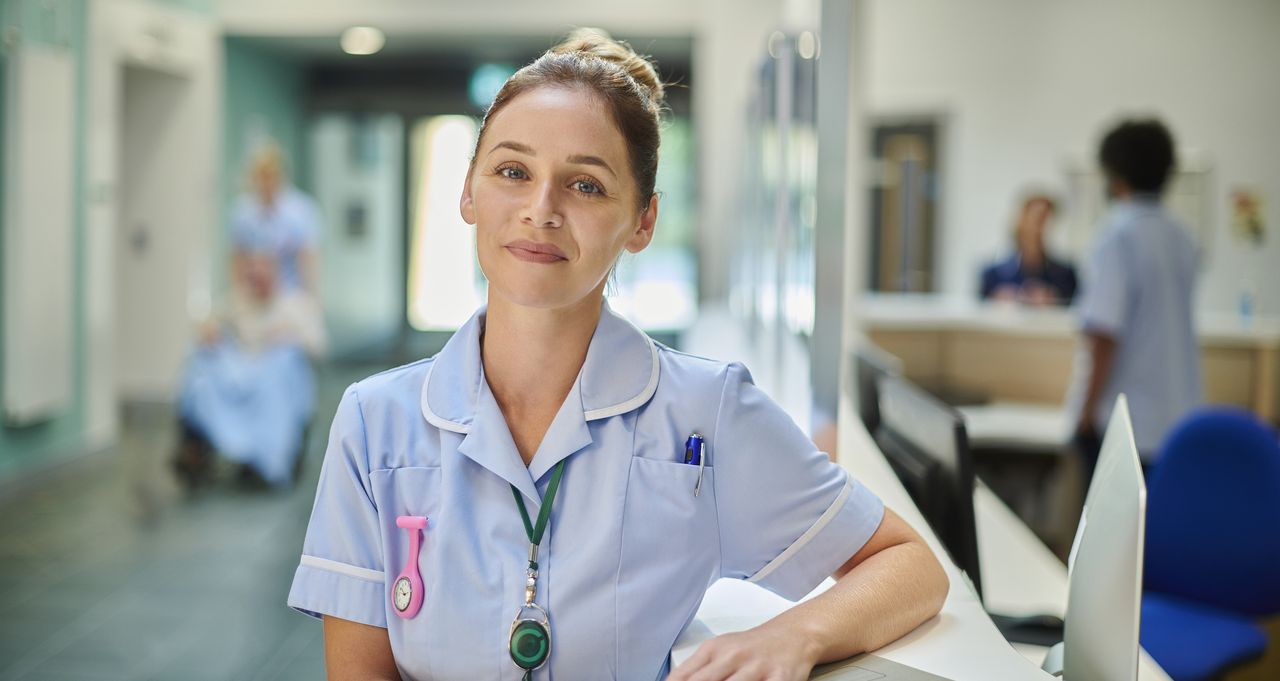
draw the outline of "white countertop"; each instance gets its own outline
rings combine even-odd
[[[940,557],[951,580],[951,589],[940,615],[899,640],[875,652],[878,656],[957,681],[994,681],[1053,678],[1037,667],[1042,651],[1030,646],[1011,647],[991,622],[973,590],[944,552],[862,425],[850,411],[847,399],[840,409],[840,463],[919,531]],[[1066,600],[1066,569],[1027,527],[989,491],[981,488],[975,497],[985,592],[994,610],[1011,614],[1062,613]],[[719,634],[755,627],[789,607],[791,603],[763,589],[741,581],[720,580],[709,591],[694,621],[675,643],[672,660],[677,664],[690,656],[702,641]],[[1143,651],[1140,662],[1140,681],[1169,681],[1161,669]],[[834,583],[829,580],[805,598],[817,595]]]
[[[865,293],[854,313],[867,328],[889,330],[945,329],[979,331],[995,331],[1015,335],[1059,337],[1076,335],[1079,326],[1074,308],[1054,307],[1032,307],[1006,302],[989,302],[968,298],[926,294],[891,294]],[[1197,331],[1202,342],[1209,341],[1219,344],[1236,344],[1280,348],[1280,316],[1255,316],[1247,325],[1235,314],[1220,312],[1196,312]]]

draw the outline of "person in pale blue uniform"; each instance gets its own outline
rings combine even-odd
[[[580,31],[510,78],[486,115],[461,201],[462,216],[476,228],[478,257],[489,283],[488,301],[434,357],[366,378],[347,389],[334,419],[314,508],[287,604],[324,622],[326,662],[330,679],[506,680],[804,678],[815,664],[881,647],[937,614],[949,586],[944,572],[921,538],[874,495],[821,453],[785,413],[752,383],[746,368],[676,352],[657,343],[609,309],[602,294],[620,251],[639,252],[651,240],[659,206],[654,189],[662,87],[650,62],[596,31]],[[708,640],[681,668],[670,670],[670,649],[716,578],[744,579],[796,601],[833,574],[839,579],[831,589],[757,628]]]
[[[316,296],[317,245],[320,215],[314,200],[289,182],[285,174],[283,155],[278,146],[272,143],[264,145],[255,152],[250,164],[250,183],[252,191],[239,197],[232,214],[232,271],[233,285],[239,285],[243,279],[244,258],[251,253],[270,253],[275,259],[281,289],[286,292],[302,290]]]
[[[1108,194],[1113,202],[1087,263],[1079,311],[1083,337],[1068,405],[1076,420],[1076,441],[1085,458],[1086,473],[1091,474],[1100,444],[1099,425],[1105,423],[1120,392],[1127,395],[1136,444],[1146,467],[1153,464],[1161,440],[1171,427],[1200,402],[1202,386],[1192,308],[1197,264],[1196,248],[1186,229],[1161,206],[1160,198],[1174,165],[1173,137],[1159,121],[1124,121],[1108,133],[1101,146],[1100,161],[1107,178]]]
[[[225,312],[205,322],[200,332],[201,339],[184,364],[177,401],[181,437],[173,466],[183,482],[192,487],[207,480],[214,452],[242,466],[242,477],[282,488],[292,483],[314,407],[315,383],[311,360],[324,352],[324,331],[318,313],[303,294],[278,291],[274,257],[270,252],[245,255],[243,287],[235,291]]]

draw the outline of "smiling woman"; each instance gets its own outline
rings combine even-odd
[[[651,63],[599,32],[581,31],[510,78],[487,112],[461,193],[460,213],[474,229],[477,256],[489,284],[486,302],[436,356],[368,378],[349,388],[337,411],[290,605],[323,621],[330,679],[408,678],[419,679],[532,678],[701,679],[801,679],[819,662],[838,659],[888,643],[937,613],[947,590],[946,576],[918,535],[874,495],[826,457],[774,402],[753,385],[745,367],[680,354],[658,344],[608,308],[602,290],[621,252],[639,253],[653,240],[659,201],[654,191],[663,89]],[[837,586],[757,628],[709,641],[677,670],[669,669],[671,646],[695,613],[709,584],[722,577],[747,579],[795,601],[831,575]]]
[[[628,146],[604,111],[599,97],[590,90],[566,87],[541,87],[520,96],[487,117],[461,199],[461,212],[467,223],[476,225],[478,258],[491,287],[490,306],[496,297],[527,307],[553,309],[585,302],[597,307],[605,279],[621,251],[640,252],[652,239],[658,199],[650,192],[643,208],[637,209],[639,190],[628,159]]]

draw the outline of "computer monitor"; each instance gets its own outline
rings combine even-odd
[[[856,389],[859,415],[868,433],[875,434],[880,424],[878,381],[883,376],[898,376],[902,374],[901,361],[897,358],[870,342],[861,342],[855,351],[852,364],[854,375],[852,383]]]
[[[974,510],[974,475],[963,418],[960,413],[899,376],[882,374],[877,381],[880,426],[875,431],[876,441],[905,488],[958,567],[967,574],[980,598],[982,594]]]
[[[1145,522],[1146,489],[1125,396],[1120,394],[1111,415],[1068,562],[1068,599],[1063,643],[1046,658],[1045,669],[1054,672],[1060,660],[1064,681],[1137,681]]]

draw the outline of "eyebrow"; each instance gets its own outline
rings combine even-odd
[[[572,155],[566,160],[571,163],[598,166],[603,168],[612,174],[616,176],[616,174],[610,166],[601,157],[586,155]]]
[[[569,163],[602,167],[616,177],[618,175],[607,162],[598,156],[586,155],[571,155],[566,159]],[[504,148],[528,155],[536,157],[537,155],[533,148],[527,145],[513,141],[503,141],[497,143],[490,149],[490,153],[498,149]]]

